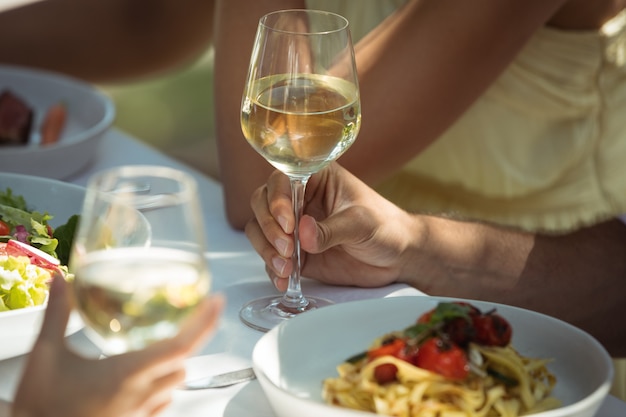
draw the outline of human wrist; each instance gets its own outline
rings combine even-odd
[[[430,226],[427,216],[416,214],[405,213],[406,218],[396,222],[401,226],[404,240],[398,259],[398,271],[397,282],[405,283],[415,287],[419,285],[418,277],[423,266],[424,260],[422,254],[427,246],[428,237],[430,233]]]

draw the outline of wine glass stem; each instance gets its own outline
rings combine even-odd
[[[294,237],[294,251],[292,256],[293,266],[293,271],[290,276],[287,290],[284,294],[282,300],[282,304],[290,308],[299,309],[303,309],[308,305],[308,301],[303,295],[300,282],[301,274],[301,248],[299,236],[299,225],[303,210],[304,198],[305,191],[309,176],[299,177],[290,177],[291,190],[295,222],[293,237]]]

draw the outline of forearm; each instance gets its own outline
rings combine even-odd
[[[560,318],[584,329],[600,340],[614,356],[626,356],[626,327],[623,320],[615,320],[626,315],[626,306],[622,300],[626,290],[626,226],[618,221],[610,221],[563,236],[532,235],[475,223],[460,223],[440,218],[426,217],[422,219],[426,232],[422,248],[407,265],[402,279],[429,294],[485,300],[519,306]]]
[[[511,62],[528,40],[549,18],[563,1],[559,0],[523,2],[492,0],[473,2],[414,0],[391,16],[357,44],[356,54],[362,100],[363,124],[355,144],[340,158],[341,164],[371,185],[377,184],[421,152],[441,135],[491,84]]]
[[[217,142],[220,165],[220,180],[223,185],[227,217],[232,227],[242,230],[252,213],[250,207],[250,198],[253,191],[265,182],[273,169],[247,142],[242,133],[240,123],[240,109],[243,90],[258,22],[263,15],[274,10],[304,7],[304,0],[249,1],[233,0],[218,0],[215,40],[215,79],[216,125]]]
[[[200,55],[208,46],[211,40],[214,0],[89,0],[44,0],[0,14],[0,60],[5,63],[37,67],[61,72],[93,82],[103,83],[123,81],[170,70]]]

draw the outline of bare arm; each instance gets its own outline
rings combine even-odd
[[[303,0],[250,1],[246,0],[217,0],[216,13],[215,54],[215,84],[214,88],[216,105],[216,131],[220,173],[220,179],[223,185],[227,217],[230,224],[237,229],[242,229],[251,214],[249,203],[251,192],[261,184],[273,169],[246,141],[240,128],[240,105],[258,21],[265,14],[274,10],[306,7]]]
[[[341,159],[343,165],[371,185],[379,182],[430,144],[469,107],[512,60],[532,34],[552,16],[564,0],[518,2],[511,0],[482,0],[478,2],[460,2],[453,0],[414,0],[388,18],[356,46],[357,62],[362,97],[363,123],[357,141]],[[216,97],[218,104],[217,131],[221,165],[221,180],[224,185],[227,214],[232,227],[242,228],[251,214],[248,205],[250,195],[273,170],[245,141],[239,127],[239,104],[257,20],[263,10],[255,10],[256,14],[249,19],[241,18],[238,29],[217,26]],[[227,9],[234,9],[241,14],[243,8],[230,1],[217,12],[221,21],[231,21]]]
[[[0,62],[43,68],[66,73],[93,82],[101,83],[126,80],[170,70],[198,56],[207,48],[212,37],[214,0],[45,0],[0,13]]]
[[[591,333],[616,357],[626,356],[626,326],[618,317],[624,317],[626,309],[623,299],[626,289],[626,226],[616,219],[561,236],[535,235],[482,224],[458,222],[439,218],[418,216],[416,220],[425,226],[427,239],[422,244],[418,254],[412,253],[412,262],[408,262],[401,279],[431,295],[450,296],[491,301],[519,306],[563,319]]]

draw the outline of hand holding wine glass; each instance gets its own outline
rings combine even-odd
[[[73,283],[77,308],[85,324],[88,336],[108,355],[144,348],[153,342],[174,336],[178,331],[181,323],[209,292],[210,274],[205,256],[206,245],[196,184],[192,177],[182,171],[158,166],[123,166],[99,173],[90,179],[70,261],[70,270],[76,275]]]
[[[290,178],[296,225],[301,217],[306,186],[309,177],[340,156],[351,146],[359,131],[361,116],[358,83],[352,44],[347,20],[337,14],[312,10],[283,10],[266,15],[260,19],[242,101],[241,122],[244,135],[250,144],[271,164]],[[294,271],[290,278],[288,289],[282,297],[271,296],[249,302],[240,313],[242,320],[251,327],[261,330],[268,330],[285,319],[305,311],[327,304],[327,300],[306,297],[302,294],[300,282],[301,259],[297,225],[293,236],[296,246],[293,259]]]

